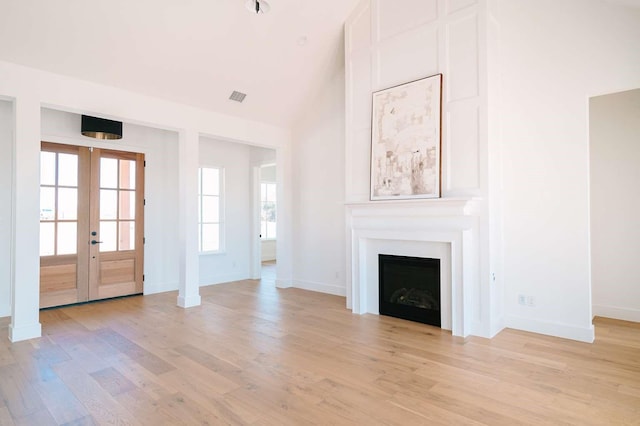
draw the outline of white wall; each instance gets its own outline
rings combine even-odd
[[[439,72],[444,74],[442,153],[443,198],[478,197],[480,203],[478,273],[470,289],[474,308],[465,314],[473,316],[475,334],[491,336],[505,326],[588,341],[592,340],[588,205],[588,97],[640,87],[640,10],[594,0],[508,0],[482,1],[466,0],[420,1],[364,0],[349,19],[347,28],[346,203],[368,204],[371,92]],[[533,306],[519,305],[519,295],[532,302]]]
[[[346,23],[346,162],[346,201],[348,206],[370,205],[373,210],[377,202],[369,201],[372,92],[436,74],[443,73],[442,118],[442,200],[413,200],[408,204],[395,204],[398,218],[424,215],[424,222],[436,228],[436,220],[423,212],[446,204],[446,200],[470,200],[479,205],[479,212],[470,226],[473,236],[471,262],[477,268],[465,271],[465,297],[474,302],[465,304],[464,318],[473,323],[471,334],[491,337],[503,327],[503,309],[499,289],[502,284],[499,254],[491,256],[497,249],[499,238],[489,237],[498,233],[498,227],[490,227],[489,212],[496,207],[489,205],[490,179],[495,170],[489,170],[488,109],[490,95],[487,74],[488,53],[487,27],[494,24],[488,2],[473,0],[363,0]],[[466,209],[453,215],[459,223],[467,223]],[[350,271],[357,271],[357,260],[348,256],[347,264]],[[353,249],[349,236],[347,241],[348,251]],[[352,287],[349,276],[346,287]],[[494,153],[501,148],[493,146]]]
[[[0,317],[10,316],[11,312],[11,234],[12,177],[13,137],[13,106],[11,102],[4,101],[0,100],[0,220]]]
[[[295,177],[293,184],[294,221],[293,226],[294,237],[293,244],[293,285],[297,287],[339,295],[345,295],[345,278],[346,274],[345,257],[344,194],[344,69],[339,69],[328,83],[322,89],[309,110],[305,112],[297,122],[293,131],[293,173]],[[339,60],[343,61],[343,52],[339,51]]]
[[[200,166],[204,167],[208,166],[224,168],[224,215],[225,245],[224,250],[220,253],[200,255],[200,285],[207,285],[244,279],[248,279],[250,275],[251,255],[251,226],[252,222],[251,197],[252,193],[251,176],[251,147],[247,145],[201,137],[200,142]]]
[[[640,89],[592,98],[589,103],[590,169],[591,241],[591,256],[593,315],[640,322],[640,280],[638,272],[638,263],[640,259],[640,201],[638,186],[640,182]]]
[[[506,293],[507,326],[588,341],[592,340],[589,238],[589,176],[588,99],[592,96],[640,87],[640,10],[618,6],[595,0],[500,0],[498,18],[501,28],[501,49],[502,105],[500,110],[502,131],[504,262]],[[519,295],[531,296],[535,306],[530,307],[517,304]]]
[[[174,132],[126,123],[123,123],[123,138],[119,140],[101,141],[80,135],[81,115],[43,107],[41,117],[42,140],[46,141],[84,146],[91,146],[109,149],[144,152],[147,165],[145,169],[145,225],[144,272],[145,276],[144,291],[147,294],[178,289],[178,230],[174,227],[166,225],[169,223],[176,223],[178,219],[178,172],[176,163],[178,135]]]
[[[486,166],[482,161],[487,140],[480,122],[485,110],[486,85],[483,80],[484,46],[481,30],[484,26],[485,11],[476,0],[440,2],[436,0],[371,0],[362,2],[350,19],[347,29],[347,56],[346,71],[349,88],[347,95],[351,100],[347,111],[348,135],[346,173],[346,202],[369,202],[369,182],[371,131],[371,94],[376,91],[439,73],[443,73],[442,184],[442,197],[477,196],[486,191]]]

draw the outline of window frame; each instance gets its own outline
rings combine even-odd
[[[226,248],[225,241],[225,225],[226,221],[225,214],[225,169],[223,166],[206,164],[198,166],[198,186],[197,190],[198,196],[198,251],[199,255],[205,255],[225,253]],[[203,198],[216,195],[202,194],[202,169],[214,169],[218,170],[219,175],[218,202],[218,222],[206,222],[202,221],[203,215]],[[210,225],[217,224],[219,237],[218,246],[218,250],[203,250],[203,225]]]

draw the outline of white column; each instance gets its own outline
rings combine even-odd
[[[41,325],[39,321],[39,169],[40,159],[40,105],[37,99],[18,97],[14,103],[14,139],[12,213],[12,269],[11,273],[12,319],[9,328],[9,339],[13,342],[41,337]]]
[[[260,166],[253,166],[251,174],[251,208],[252,216],[251,223],[252,231],[250,235],[251,237],[251,279],[261,279],[261,241],[260,237],[261,227],[260,213],[261,215],[260,172]]]
[[[276,154],[276,163],[277,205],[276,203],[277,213],[276,217],[277,225],[277,229],[276,250],[277,254],[276,273],[276,287],[281,288],[288,288],[294,285],[293,281],[292,258],[293,254],[292,243],[293,228],[292,201],[292,185],[293,179],[291,169],[291,147],[289,145],[277,149]]]
[[[180,247],[180,272],[179,293],[176,305],[185,308],[201,305],[201,298],[199,294],[199,261],[198,238],[198,166],[199,136],[197,130],[187,129],[180,132],[179,141],[179,225]]]

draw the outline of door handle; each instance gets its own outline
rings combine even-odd
[[[102,241],[91,240],[91,244],[94,245],[102,243]]]

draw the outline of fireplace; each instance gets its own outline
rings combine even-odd
[[[378,254],[379,274],[379,314],[386,315],[441,327],[441,297],[440,292],[441,284],[440,259],[414,257]]]

